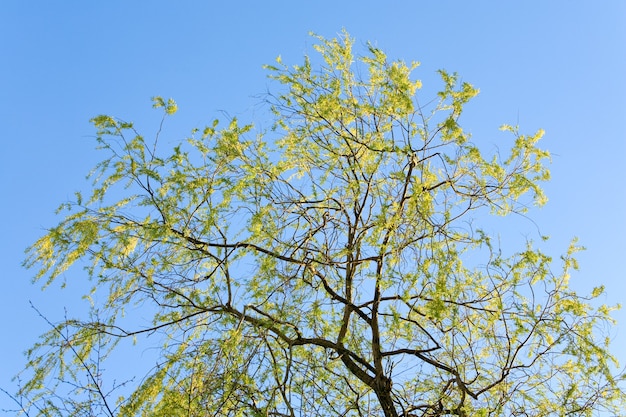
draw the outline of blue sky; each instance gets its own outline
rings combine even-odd
[[[626,4],[622,1],[432,1],[272,1],[176,2],[168,1],[108,2],[3,0],[0,6],[0,213],[4,231],[0,249],[2,291],[0,297],[0,388],[12,389],[10,378],[24,365],[22,354],[47,326],[29,306],[29,299],[53,321],[82,308],[75,290],[61,291],[55,286],[43,293],[30,283],[32,272],[21,268],[24,249],[58,220],[53,213],[56,207],[90,184],[83,178],[102,156],[95,149],[94,130],[87,120],[102,112],[133,121],[148,134],[156,130],[160,114],[150,109],[150,96],[173,97],[179,104],[179,113],[170,123],[168,141],[174,144],[195,127],[200,127],[225,113],[254,119],[261,94],[276,87],[261,68],[281,54],[285,63],[300,64],[304,53],[314,54],[309,30],[330,38],[345,28],[360,44],[370,40],[392,57],[422,62],[416,74],[428,89],[437,87],[436,69],[455,71],[482,92],[467,108],[462,124],[482,143],[495,143],[501,123],[519,124],[523,133],[546,129],[543,146],[553,152],[552,181],[545,186],[550,201],[546,207],[529,213],[544,234],[552,236],[548,248],[556,258],[575,235],[588,250],[580,255],[581,271],[573,276],[573,286],[585,292],[602,283],[607,287],[606,303],[626,302],[626,283],[623,265],[626,254]],[[623,310],[616,315],[622,323],[612,331],[616,353],[626,365],[626,315]],[[79,270],[68,272],[67,281],[83,279]],[[8,399],[0,394],[0,409],[9,407]]]

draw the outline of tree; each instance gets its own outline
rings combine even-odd
[[[569,272],[577,267],[574,241],[558,266],[530,241],[518,252],[507,256],[484,227],[490,216],[517,215],[546,202],[540,183],[549,179],[548,152],[536,146],[544,132],[523,136],[515,127],[503,126],[513,139],[508,153],[485,156],[458,122],[464,106],[479,91],[453,74],[440,71],[443,88],[433,100],[424,103],[417,95],[422,84],[411,76],[418,63],[390,62],[382,51],[369,43],[363,56],[353,57],[353,40],[345,33],[338,39],[318,38],[319,67],[307,56],[302,66],[267,65],[271,77],[283,86],[283,93],[266,97],[276,121],[273,131],[262,133],[233,119],[223,128],[217,121],[164,154],[156,139],[148,141],[129,123],[106,115],[93,118],[100,146],[109,156],[95,168],[92,195],[62,206],[67,216],[29,249],[26,266],[38,268],[37,277],[48,285],[76,262],[93,283],[91,315],[86,319],[67,319],[54,326],[28,354],[27,379],[18,395],[23,411],[33,415],[186,416],[228,415],[277,416],[501,416],[587,416],[600,410],[623,411],[624,397],[616,362],[601,334],[612,321],[609,307],[591,301],[603,292],[602,286],[583,297],[568,287]],[[159,350],[160,362],[141,380],[104,389],[102,364],[121,339],[132,338]],[[125,309],[137,304],[153,321],[141,324],[123,317]],[[175,101],[156,98],[153,107],[164,109],[164,118],[176,113]],[[129,393],[112,399],[116,388]]]

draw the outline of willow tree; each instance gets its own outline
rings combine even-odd
[[[67,216],[29,249],[27,263],[47,285],[62,275],[78,262],[92,283],[92,313],[86,318],[69,318],[55,325],[30,352],[19,397],[24,411],[32,415],[186,416],[375,416],[537,416],[590,415],[599,410],[620,410],[624,397],[603,330],[611,323],[610,309],[591,300],[602,293],[601,286],[585,297],[568,288],[569,271],[576,268],[574,244],[557,264],[529,242],[516,253],[505,254],[485,228],[492,216],[516,215],[546,201],[539,183],[548,180],[548,152],[536,146],[543,133],[524,135],[505,125],[508,151],[486,156],[458,123],[464,106],[478,91],[452,74],[440,70],[441,90],[426,102],[419,98],[420,83],[411,74],[418,64],[391,60],[371,43],[360,56],[353,56],[353,41],[345,34],[337,40],[318,39],[319,62],[306,57],[302,66],[286,66],[279,60],[267,68],[282,93],[267,96],[276,126],[264,134],[232,118],[225,126],[216,121],[169,151],[136,132],[132,124],[109,116],[94,117],[100,146],[109,155],[94,171],[93,193],[63,206]],[[106,359],[122,339],[134,337],[140,349],[158,349],[159,364],[119,389],[104,377]],[[175,102],[156,97],[153,104],[168,117],[176,112]],[[134,304],[152,318],[146,322],[125,315]]]

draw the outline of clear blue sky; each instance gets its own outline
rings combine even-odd
[[[22,269],[23,249],[57,221],[53,209],[89,185],[83,177],[101,157],[95,149],[94,131],[87,120],[101,112],[137,122],[147,133],[155,131],[159,115],[150,109],[150,96],[175,97],[180,109],[169,131],[171,144],[184,137],[192,127],[201,127],[223,112],[253,117],[259,95],[274,86],[261,67],[281,54],[286,63],[300,64],[304,53],[313,53],[309,30],[330,38],[345,28],[360,42],[372,41],[394,58],[421,61],[417,74],[427,87],[436,83],[435,69],[455,71],[482,91],[468,107],[462,123],[476,138],[487,143],[498,136],[498,125],[519,123],[524,133],[543,128],[547,131],[543,145],[553,153],[552,181],[545,186],[550,200],[546,207],[530,214],[544,234],[553,236],[548,249],[558,258],[574,235],[589,249],[580,256],[581,271],[573,276],[573,285],[584,292],[603,282],[607,290],[606,303],[626,303],[626,280],[623,266],[626,250],[626,1],[395,1],[178,1],[50,1],[2,0],[0,7],[0,215],[3,222],[0,253],[2,287],[0,294],[0,387],[12,390],[10,377],[24,365],[22,354],[47,327],[29,306],[30,299],[53,321],[81,309],[76,292],[59,290],[56,286],[45,292],[30,284],[32,272]],[[616,314],[622,323],[612,331],[616,353],[626,365],[626,313]],[[67,273],[68,281],[83,279],[80,270]],[[0,394],[0,410],[9,406],[7,398]]]

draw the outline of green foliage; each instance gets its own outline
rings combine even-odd
[[[105,115],[93,118],[100,146],[109,156],[93,170],[93,194],[61,208],[68,215],[30,248],[25,266],[37,268],[36,277],[48,285],[79,260],[92,284],[93,313],[88,321],[69,319],[55,326],[28,354],[27,380],[22,387],[23,409],[28,415],[193,416],[296,416],[366,415],[409,416],[591,415],[600,410],[623,411],[624,396],[606,340],[599,338],[612,309],[590,301],[604,292],[600,286],[587,298],[568,288],[569,272],[576,267],[574,242],[562,259],[562,269],[530,242],[516,254],[504,255],[488,234],[469,222],[519,213],[547,201],[539,184],[549,179],[548,152],[536,147],[544,132],[525,136],[509,125],[502,128],[513,138],[508,155],[485,156],[459,123],[463,108],[479,91],[453,74],[439,71],[443,86],[437,97],[425,104],[417,97],[422,84],[412,76],[419,63],[390,62],[382,51],[369,43],[364,56],[355,56],[348,34],[336,39],[318,38],[319,67],[307,56],[302,66],[286,67],[279,58],[268,70],[283,92],[268,98],[276,121],[270,139],[233,119],[224,127],[217,120],[165,154],[127,123]],[[104,387],[102,365],[121,339],[133,337],[159,351],[160,362],[141,380],[127,382],[118,400]],[[130,306],[139,306],[153,321],[134,326],[123,318]],[[176,102],[157,97],[152,100],[167,118],[176,112]]]

